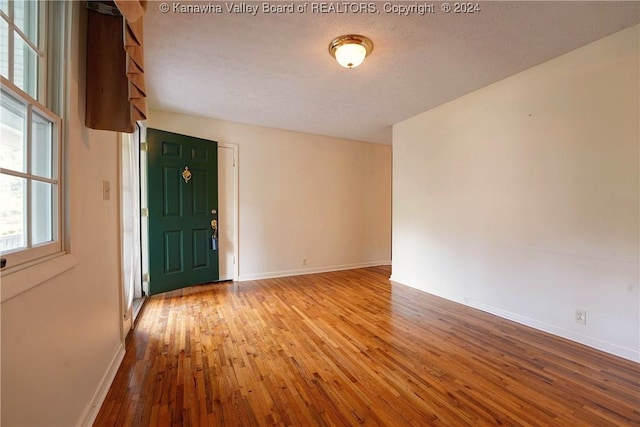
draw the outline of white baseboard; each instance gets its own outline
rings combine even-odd
[[[91,399],[88,406],[85,409],[81,415],[77,424],[78,427],[85,427],[92,426],[105,399],[112,383],[123,359],[125,354],[125,347],[121,342],[116,350],[111,362],[100,382],[97,389]]]
[[[478,309],[505,319],[563,338],[576,342],[613,355],[638,363],[640,363],[640,351],[620,346],[615,344],[577,333],[534,319],[468,298],[462,298],[450,295],[435,294],[417,286],[408,285],[409,281],[398,280],[397,276],[392,275],[391,279],[392,282],[411,287],[436,296],[467,306]]]
[[[635,362],[640,363],[640,351],[627,348],[568,330],[515,313],[485,304],[481,302],[470,299],[468,299],[466,305],[533,328],[545,332],[603,351],[623,358]]]
[[[384,261],[366,262],[333,266],[319,267],[311,267],[300,269],[261,273],[242,275],[238,277],[237,281],[245,281],[265,279],[311,274],[354,269],[386,265],[391,265],[391,260],[386,260]]]

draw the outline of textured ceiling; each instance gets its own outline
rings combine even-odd
[[[308,13],[229,13],[226,6],[242,2],[207,2],[167,2],[169,12],[161,13],[162,2],[150,2],[145,20],[145,63],[149,106],[155,109],[271,127],[379,143],[391,143],[391,125],[634,24],[640,21],[640,2],[480,2],[481,12],[472,14],[442,13],[441,3],[435,2],[433,14],[404,16],[384,12],[385,2],[375,2],[376,13],[311,13],[312,2],[295,2],[294,7],[307,3]],[[360,33],[374,41],[374,51],[359,68],[349,70],[340,67],[326,50],[333,37],[348,33]],[[186,5],[222,6],[222,13],[180,13],[173,10],[177,3],[177,10]],[[261,8],[263,2],[244,2]],[[334,7],[351,5],[340,1]],[[393,2],[408,5],[416,2]]]

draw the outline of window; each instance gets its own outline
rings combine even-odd
[[[60,111],[61,88],[57,87],[53,78],[48,78],[47,70],[61,64],[56,58],[61,52],[63,35],[47,37],[47,18],[54,13],[61,17],[60,11],[53,10],[65,2],[17,1],[0,0],[0,72],[2,76],[2,87],[0,97],[0,249],[9,269],[62,251],[62,195],[60,179],[62,143],[61,137],[62,121],[50,108]],[[59,21],[56,26],[64,29]]]

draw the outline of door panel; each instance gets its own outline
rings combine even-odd
[[[216,218],[218,198],[217,171],[217,142],[151,129],[147,129],[147,140],[149,145],[148,160],[149,251],[150,295],[196,284],[217,281],[219,269],[218,252],[213,248],[211,220]],[[190,173],[190,180],[182,176],[186,167]]]
[[[209,179],[209,175],[206,170],[193,169],[192,171],[192,188],[193,192],[192,203],[192,212],[197,215],[208,215],[207,195],[209,191],[208,181]]]
[[[207,229],[198,229],[192,231],[193,253],[193,262],[192,269],[209,268],[209,251],[211,250],[210,246],[211,228]]]
[[[163,169],[163,189],[162,193],[164,210],[164,217],[182,217],[182,198],[183,200],[180,171],[178,168],[165,166]]]
[[[167,274],[183,272],[183,260],[184,256],[183,251],[183,234],[182,230],[164,231],[164,239],[165,243],[164,248],[165,261],[164,266],[164,273]]]

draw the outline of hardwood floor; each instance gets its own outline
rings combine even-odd
[[[297,426],[345,426],[362,424],[391,426],[464,425],[607,426],[640,425],[640,365],[409,288],[388,282],[388,266],[349,271],[247,282],[198,286],[150,298],[127,346],[127,354],[96,420],[95,426],[217,425],[238,426],[292,425]]]

